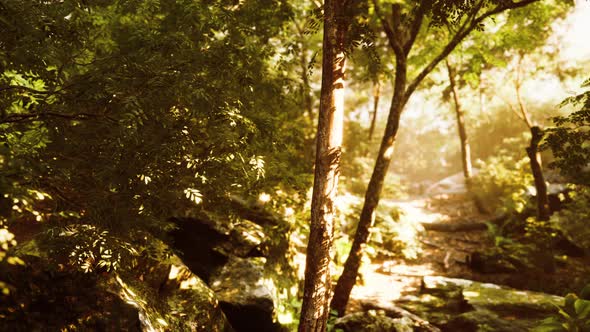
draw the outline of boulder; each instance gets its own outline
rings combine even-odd
[[[571,247],[572,246],[579,248],[582,253],[590,254],[590,228],[588,225],[587,220],[580,219],[566,215],[556,214],[551,217],[551,224],[560,231],[569,242]]]
[[[176,250],[183,261],[197,276],[208,282],[212,274],[228,262],[229,257],[233,256],[242,257],[254,257],[263,255],[262,244],[265,238],[262,227],[245,219],[231,224],[226,221],[221,221],[202,214],[197,218],[172,218],[171,221],[178,227],[171,232],[172,239],[172,247]]]
[[[178,227],[171,232],[172,240],[171,246],[178,254],[182,260],[191,270],[194,273],[202,279],[208,281],[212,273],[226,263],[228,259],[227,254],[220,250],[223,244],[229,242],[230,238],[227,231],[219,228],[220,223],[217,223],[211,219],[203,217],[204,218],[172,218],[171,221]]]
[[[121,287],[121,293],[129,303],[133,303],[142,313],[144,325],[147,330],[161,331],[193,331],[230,332],[234,330],[225,316],[213,291],[176,256],[172,256],[168,263],[164,263],[152,261],[153,266],[148,269],[154,272],[145,275],[142,283],[125,284],[122,280],[118,280]],[[131,289],[131,285],[139,286],[154,285],[147,289],[136,288],[135,291]],[[144,294],[144,298],[137,298],[137,294]],[[157,288],[151,288],[159,284]]]
[[[353,313],[337,319],[334,324],[335,328],[340,329],[345,332],[410,332],[414,331],[414,322],[410,319],[406,317],[398,318],[392,318],[387,316],[383,311],[371,310],[367,311]]]
[[[463,173],[457,173],[447,177],[431,185],[426,189],[425,193],[430,196],[441,195],[465,194],[468,192],[467,187]],[[474,168],[473,173],[474,175],[478,174],[479,170]]]
[[[265,277],[264,269],[266,258],[247,258],[231,257],[226,265],[217,273],[212,276],[210,284],[220,302],[221,307],[234,327],[238,331],[257,331],[261,332],[272,331],[278,331],[281,326],[274,321],[274,315],[276,299],[275,297],[276,291],[274,284],[271,279]]]
[[[534,322],[526,322],[502,318],[493,312],[486,310],[478,310],[474,311],[468,312],[452,317],[448,323],[443,326],[443,331],[479,332],[526,332],[535,326]]]
[[[524,331],[535,325],[537,321],[552,314],[556,306],[564,302],[562,297],[542,293],[518,290],[487,283],[481,283],[468,280],[431,276],[427,276],[423,278],[421,295],[414,297],[407,297],[398,305],[424,318],[448,331]]]

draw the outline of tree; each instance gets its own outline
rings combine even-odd
[[[322,54],[322,80],[317,137],[315,171],[311,210],[310,232],[307,249],[304,292],[300,318],[299,332],[314,331],[325,331],[328,317],[331,292],[330,266],[334,227],[334,200],[338,184],[339,168],[343,130],[344,102],[345,39],[348,22],[344,19],[346,1],[334,0],[326,0],[324,4],[324,22]]]
[[[307,171],[296,151],[303,151],[301,111],[286,97],[287,82],[274,67],[273,59],[278,47],[268,42],[280,32],[292,10],[282,1],[253,1],[232,6],[216,1],[197,3],[193,1],[91,2],[4,1],[0,6],[0,30],[11,32],[0,35],[0,145],[0,187],[10,201],[18,201],[23,210],[0,211],[10,223],[30,218],[44,221],[51,234],[60,234],[62,229],[82,226],[107,231],[110,239],[120,239],[131,246],[119,246],[117,241],[108,242],[113,246],[99,250],[113,250],[113,266],[132,269],[132,265],[115,263],[120,252],[139,253],[146,244],[148,236],[163,236],[170,228],[169,217],[206,210],[231,215],[226,206],[230,194],[255,196],[280,184],[283,190],[307,188],[309,183],[298,178]],[[48,239],[53,248],[66,251],[78,245],[54,245],[65,238],[57,235]],[[68,240],[79,240],[84,248],[95,241],[87,236],[69,236]]]
[[[458,88],[455,77],[456,73],[447,59],[445,62],[449,79],[449,87],[453,100],[461,148],[461,157],[463,173],[467,183],[473,174],[471,159],[471,152],[466,129],[464,111],[462,107],[458,93]]]
[[[472,62],[464,67],[463,74],[481,77],[482,69],[491,69],[493,63],[503,65],[509,69],[507,75],[512,82],[515,104],[507,100],[505,102],[513,113],[525,124],[531,135],[530,143],[525,149],[528,157],[536,191],[537,209],[537,216],[539,220],[548,220],[551,212],[549,206],[547,186],[544,176],[539,145],[544,135],[540,126],[534,122],[522,95],[523,85],[527,77],[531,77],[543,67],[547,59],[555,58],[556,54],[549,54],[541,49],[553,31],[551,24],[556,18],[563,17],[569,8],[569,4],[562,2],[545,1],[537,3],[528,7],[526,11],[520,10],[512,11],[506,15],[505,20],[493,35],[482,31],[475,35],[473,46],[461,51],[468,56],[467,62]]]
[[[413,3],[393,3],[387,19],[378,1],[374,0],[374,11],[380,22],[396,60],[395,68],[394,91],[386,126],[373,172],[365,195],[365,199],[353,243],[342,274],[337,282],[331,307],[343,316],[352,289],[356,281],[364,247],[367,241],[385,179],[393,154],[393,147],[399,127],[400,116],[408,100],[426,76],[460,44],[473,30],[482,28],[484,20],[494,15],[510,9],[523,7],[538,0],[524,0],[516,2],[495,1],[453,2],[440,1]],[[435,55],[420,69],[412,80],[408,80],[408,65],[409,55],[421,32],[423,37],[428,37],[428,27],[447,25],[452,26],[452,32],[447,42],[437,49]]]

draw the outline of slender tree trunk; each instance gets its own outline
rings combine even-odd
[[[365,196],[364,203],[355,235],[350,252],[344,266],[343,272],[336,285],[331,306],[340,316],[344,315],[351,291],[355,284],[362,258],[364,248],[368,240],[370,228],[374,221],[375,211],[378,205],[385,178],[390,165],[393,153],[394,142],[398,131],[400,118],[403,108],[407,100],[405,95],[406,77],[406,57],[397,58],[394,93],[387,122],[385,131],[374,168]]]
[[[528,112],[522,99],[520,91],[522,80],[522,62],[525,55],[521,54],[518,60],[517,69],[517,75],[515,83],[517,101],[523,120],[531,132],[531,138],[530,145],[525,149],[529,158],[531,169],[533,175],[536,192],[537,208],[537,218],[540,220],[545,221],[549,220],[550,214],[547,187],[543,173],[541,155],[538,148],[543,136],[543,132],[541,128],[533,125]]]
[[[537,204],[537,218],[540,220],[545,221],[549,220],[550,214],[547,187],[544,177],[542,167],[541,156],[539,150],[538,151],[539,144],[543,136],[542,130],[536,126],[530,128],[532,136],[529,147],[525,148],[530,161],[530,164],[533,175],[536,190]]]
[[[334,200],[337,188],[343,129],[344,65],[345,65],[344,42],[346,27],[343,18],[342,0],[326,0],[324,6],[324,23],[322,79],[320,106],[317,135],[316,157],[314,183],[312,199],[310,232],[307,250],[304,292],[298,332],[321,332],[325,331],[328,318],[331,288],[331,280],[329,271],[330,255],[333,239],[333,226]]]
[[[464,112],[458,96],[458,90],[456,84],[454,71],[447,59],[446,63],[450,84],[451,92],[454,100],[457,123],[460,140],[461,149],[462,165],[464,176],[467,183],[472,176],[472,168],[470,147],[467,135],[465,124],[464,116]]]
[[[381,85],[378,79],[374,82],[373,91],[374,103],[373,107],[373,111],[371,115],[371,122],[370,126],[368,139],[371,141],[374,133],[376,122],[378,111],[378,106],[380,98],[380,95]]]

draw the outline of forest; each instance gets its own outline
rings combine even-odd
[[[346,332],[495,332],[590,332],[590,4],[588,0],[111,0],[0,0],[0,332],[61,331]]]

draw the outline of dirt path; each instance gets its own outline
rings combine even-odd
[[[558,272],[532,276],[519,273],[478,273],[467,266],[467,256],[475,251],[482,251],[495,245],[485,228],[477,230],[449,232],[429,231],[424,230],[414,237],[419,252],[416,259],[399,258],[390,260],[375,261],[362,267],[362,284],[355,286],[351,295],[351,301],[348,308],[348,312],[359,311],[359,301],[370,301],[374,303],[391,303],[407,295],[417,294],[423,276],[444,276],[511,286],[515,288],[549,292],[559,294],[560,285],[567,285],[577,278],[584,278],[588,271],[588,258],[571,258],[565,266],[558,267]],[[436,198],[421,198],[404,201],[387,201],[383,203],[397,206],[404,211],[401,221],[417,227],[424,223],[481,223],[491,220],[493,216],[480,214],[471,200],[464,196],[440,196]],[[542,287],[552,287],[556,290],[546,289]]]
[[[427,231],[423,230],[418,236],[412,239],[417,244],[418,258],[410,260],[402,258],[377,262],[364,266],[361,271],[363,284],[355,287],[352,292],[349,311],[359,310],[358,302],[367,300],[380,303],[390,303],[399,299],[406,295],[418,292],[422,276],[444,276],[477,280],[478,275],[466,266],[466,257],[475,250],[482,250],[491,245],[486,230],[479,230],[464,232],[449,232]],[[417,228],[423,223],[451,223],[480,222],[489,220],[490,216],[481,215],[470,201],[462,196],[442,196],[437,199],[424,198],[402,201],[387,201],[383,203],[397,206],[403,210],[402,221]]]

